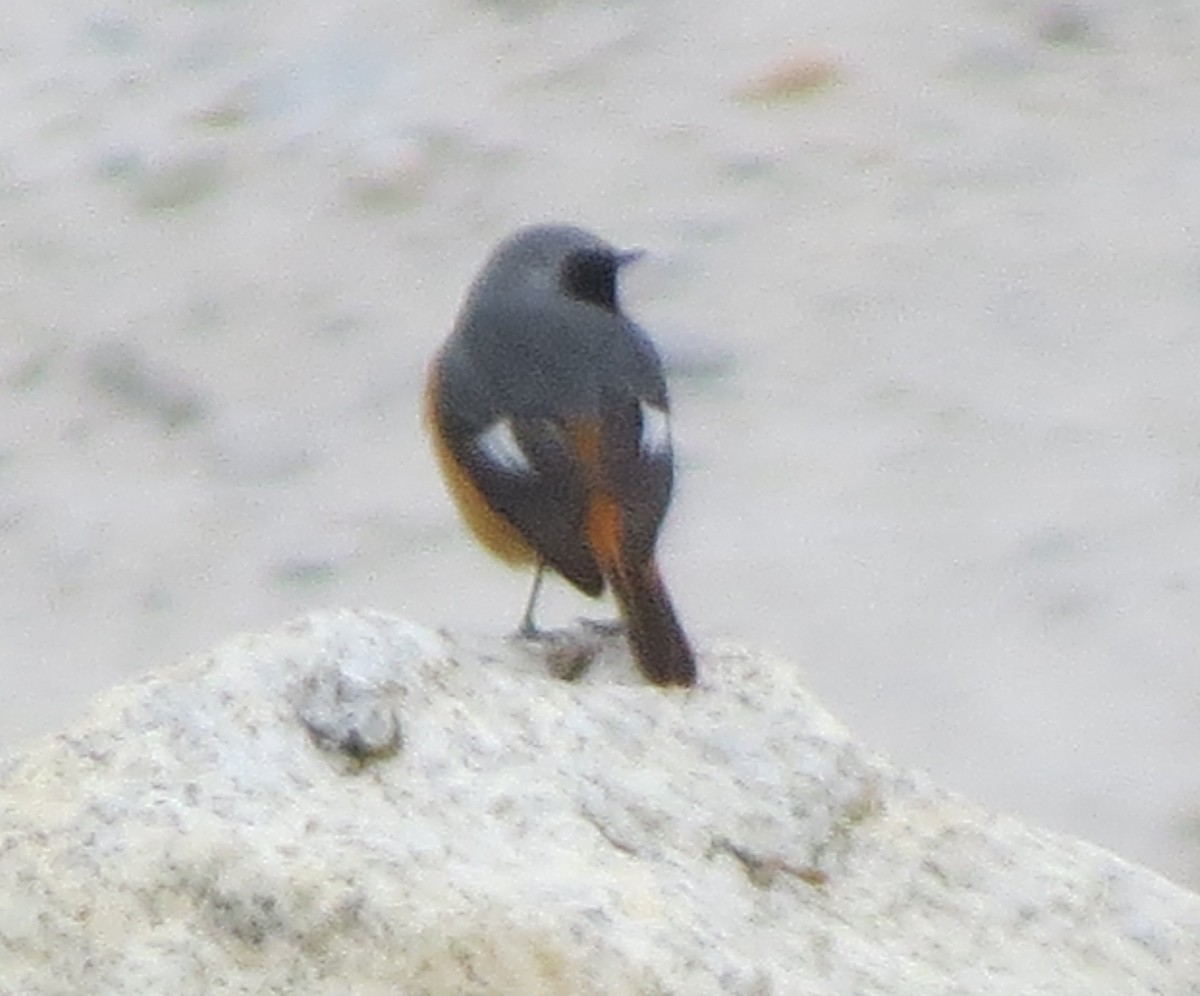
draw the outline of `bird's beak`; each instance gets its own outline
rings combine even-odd
[[[617,251],[615,258],[618,269],[625,267],[628,264],[633,263],[639,260],[647,254],[645,249],[637,248],[633,249]]]

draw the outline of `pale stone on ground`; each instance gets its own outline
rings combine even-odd
[[[1200,898],[1102,850],[997,816],[888,765],[856,743],[807,693],[797,666],[739,651],[703,654],[701,688],[667,692],[641,684],[616,640],[577,684],[549,678],[538,651],[513,644],[444,638],[393,617],[342,611],[308,617],[275,633],[245,638],[104,697],[81,724],[0,763],[0,992],[7,994],[409,993],[604,994],[1181,994],[1200,994]]]

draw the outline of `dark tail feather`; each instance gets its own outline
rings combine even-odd
[[[626,625],[631,651],[641,671],[651,683],[661,686],[693,686],[696,681],[696,666],[693,652],[676,616],[673,606],[655,565],[652,561],[630,572],[617,572],[609,579]]]

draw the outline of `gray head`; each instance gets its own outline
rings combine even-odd
[[[497,290],[550,294],[563,293],[569,297],[613,311],[617,310],[616,278],[620,267],[641,255],[636,251],[621,251],[593,234],[573,226],[552,224],[526,227],[511,235],[495,249],[476,283],[476,293]]]

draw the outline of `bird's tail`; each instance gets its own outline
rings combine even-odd
[[[692,648],[679,622],[669,596],[652,558],[642,566],[632,569],[619,566],[608,577],[625,623],[632,654],[641,671],[651,683],[661,686],[693,686],[696,681],[696,666]]]

